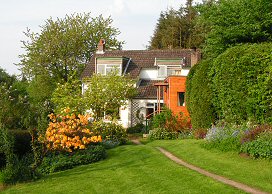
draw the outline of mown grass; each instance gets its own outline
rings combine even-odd
[[[256,160],[239,156],[237,152],[222,152],[215,149],[207,150],[200,145],[204,143],[203,140],[197,140],[189,139],[187,140],[173,140],[157,141],[151,142],[147,144],[148,146],[155,147],[159,146],[164,148],[183,160],[214,173],[220,175],[224,176],[229,178],[259,189],[272,193],[272,161],[261,159],[263,160]]]
[[[244,193],[241,191],[213,180],[209,178],[183,167],[179,166],[164,156],[156,149],[150,146],[140,145],[126,145],[109,150],[109,155],[107,159],[100,162],[53,174],[35,182],[15,185],[3,192],[4,193],[40,193],[78,193],[162,193],[206,193],[210,194],[215,193]]]

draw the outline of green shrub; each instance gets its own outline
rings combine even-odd
[[[135,126],[127,128],[127,132],[128,134],[143,133],[143,132],[145,129],[145,125],[141,123],[137,123]]]
[[[106,152],[104,147],[102,146],[89,146],[88,149],[82,150],[78,150],[74,152],[70,153],[53,153],[49,154],[43,159],[42,164],[38,167],[37,171],[43,174],[47,174],[73,168],[74,167],[79,165],[83,165],[92,163],[106,158]]]
[[[190,71],[186,81],[186,90],[185,97],[186,105],[190,114],[192,126],[195,129],[201,128],[206,129],[210,128],[216,117],[215,111],[212,102],[212,97],[211,82],[208,76],[212,63],[211,61],[205,60],[200,63],[195,65]]]
[[[172,132],[167,130],[163,128],[156,128],[158,129],[150,130],[149,132],[149,136],[148,136],[150,140],[164,140],[177,139],[179,134],[178,132]]]
[[[127,133],[125,128],[118,124],[110,122],[108,123],[101,121],[96,121],[92,123],[92,130],[96,131],[99,135],[101,135],[103,140],[109,140],[118,141],[120,145],[121,144],[125,144],[127,141]]]
[[[258,138],[252,141],[244,143],[241,147],[240,152],[249,154],[252,157],[257,158],[261,158],[272,159],[272,133],[271,131],[269,132],[264,132],[260,134],[259,134]]]
[[[230,48],[216,58],[213,62],[209,76],[212,81],[211,85],[213,94],[212,103],[215,107],[216,112],[220,119],[224,119],[227,123],[241,124],[248,121],[253,121],[257,123],[272,123],[272,107],[271,109],[272,98],[271,94],[272,90],[272,81],[271,77],[272,69],[272,57],[271,53],[272,47],[272,43],[263,43],[261,44],[246,44],[237,46]]]
[[[14,137],[14,153],[20,157],[25,155],[26,154],[31,152],[32,151],[31,142],[31,136],[29,132],[30,131],[22,130],[10,130],[11,135]]]
[[[225,127],[227,126],[219,127],[217,126],[216,128],[215,126],[208,130],[208,131],[206,135],[206,142],[202,145],[206,148],[208,149],[212,149],[214,148],[223,151],[238,151],[240,148],[241,144],[240,143],[240,138],[242,133],[243,135],[243,127],[242,129],[238,127],[232,126],[234,127]]]
[[[164,108],[160,114],[156,114],[152,119],[149,126],[149,130],[153,130],[158,128],[162,128],[165,129],[170,132],[186,132],[190,131],[190,128],[191,126],[189,118],[183,115],[183,113],[181,113],[178,115],[174,115],[170,109],[166,108]]]
[[[244,131],[246,132],[242,135],[241,140],[241,144],[245,144],[244,143],[252,141],[258,138],[258,135],[264,132],[270,132],[268,131],[272,132],[272,126],[267,124],[265,125],[259,125],[250,130]]]
[[[22,156],[19,160],[18,156],[15,155],[12,163],[8,163],[5,168],[1,171],[0,182],[7,184],[26,181],[36,178],[37,174],[34,172],[33,171],[31,164],[34,162],[32,154],[28,154],[24,156]]]

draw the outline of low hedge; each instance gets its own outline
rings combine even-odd
[[[101,160],[106,158],[106,152],[104,147],[100,145],[96,146],[89,146],[87,149],[83,150],[78,150],[74,152],[70,153],[51,153],[46,156],[43,160],[41,165],[37,169],[39,173],[44,174],[49,174],[55,172],[62,171],[68,169],[70,169],[76,166],[88,164]]]

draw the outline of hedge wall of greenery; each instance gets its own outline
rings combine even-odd
[[[206,60],[196,65],[191,69],[186,82],[186,103],[188,110],[190,114],[192,126],[194,129],[203,128],[209,128],[214,121],[215,116],[214,109],[212,103],[212,91],[210,87],[210,81],[208,78],[208,73],[212,63],[208,60]]]
[[[227,123],[240,124],[248,120],[260,123],[271,123],[272,119],[272,80],[271,82],[272,74],[272,43],[263,43],[261,44],[246,44],[233,47],[227,50],[216,58],[213,63],[209,76],[212,81],[212,91],[213,93],[212,102],[220,119],[224,119]]]

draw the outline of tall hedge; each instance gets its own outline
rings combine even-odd
[[[211,61],[206,60],[196,65],[191,69],[186,82],[186,103],[191,119],[192,127],[196,129],[199,128],[209,128],[212,124],[214,122],[215,116],[214,108],[212,104],[212,96],[211,83],[208,78],[208,74],[211,66]]]
[[[237,46],[230,48],[216,58],[213,63],[209,76],[212,81],[212,91],[213,93],[212,102],[220,119],[224,119],[228,123],[240,124],[249,120],[262,123],[272,122],[272,84],[271,80],[272,76],[272,43],[264,43],[260,44],[246,44]]]

